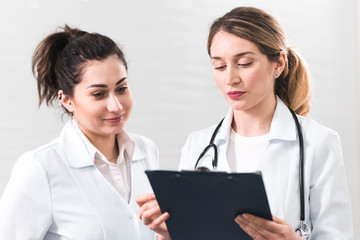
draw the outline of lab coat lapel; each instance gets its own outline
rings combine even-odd
[[[277,104],[271,125],[270,132],[270,141],[260,165],[259,169],[263,174],[264,183],[266,188],[271,210],[273,214],[279,217],[285,217],[287,206],[292,201],[288,201],[289,195],[288,197],[289,192],[295,192],[293,191],[289,191],[290,188],[297,187],[296,183],[292,182],[292,179],[297,179],[297,171],[298,167],[296,166],[299,152],[296,137],[296,126],[290,112],[284,103],[279,99],[277,99]]]
[[[112,239],[111,236],[126,236],[125,239],[139,239],[138,231],[134,230],[138,228],[137,217],[135,213],[122,197],[115,190],[100,172],[95,167],[94,162],[87,149],[71,122],[69,121],[64,128],[60,139],[63,150],[64,160],[67,164],[69,170],[80,190],[85,201],[93,211],[103,226],[104,230],[105,239]]]
[[[277,99],[277,104],[272,121],[270,131],[270,141],[275,140],[282,140],[295,141],[296,139],[296,126],[294,122],[293,118],[289,110],[285,104],[278,98]]]
[[[225,117],[221,127],[215,139],[215,142],[217,146],[218,150],[218,171],[223,171],[230,172],[230,168],[227,159],[227,151],[229,140],[229,134],[231,129],[231,125],[233,117],[233,113],[231,108]]]
[[[61,133],[60,138],[60,145],[63,150],[64,158],[65,163],[73,168],[79,168],[89,166],[93,166],[94,162],[81,138],[77,132],[71,121],[68,121],[65,125]]]
[[[135,140],[135,143],[134,152],[130,162],[131,166],[131,190],[130,203],[135,203],[135,199],[138,194],[152,192],[152,189],[145,173],[146,168],[147,169],[151,169],[151,167],[147,166],[147,160],[146,162],[147,157],[144,151],[136,144],[138,144]],[[138,205],[132,205],[133,209],[138,209]]]
[[[131,167],[131,186],[130,205],[133,210],[137,213],[139,212],[139,207],[136,203],[135,199],[139,194],[148,193],[152,192],[152,189],[145,172],[146,169],[157,169],[159,166],[153,166],[149,165],[148,157],[150,157],[146,154],[146,150],[147,145],[142,143],[134,138],[134,150],[130,161]],[[155,239],[154,233],[146,226],[141,222],[139,222],[139,226],[141,234],[142,239]],[[133,136],[129,135],[131,137]],[[138,214],[135,215],[138,216]]]

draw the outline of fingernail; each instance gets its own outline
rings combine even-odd
[[[242,221],[242,215],[238,215],[235,219],[236,222],[239,223]]]

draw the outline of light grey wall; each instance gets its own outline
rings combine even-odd
[[[228,106],[219,93],[212,79],[210,64],[206,51],[206,40],[208,28],[213,20],[236,6],[247,5],[263,8],[278,17],[283,24],[288,36],[290,45],[296,47],[307,61],[312,74],[313,83],[312,118],[338,131],[342,139],[344,157],[354,213],[356,239],[360,239],[360,174],[359,153],[358,149],[360,135],[359,122],[360,113],[359,94],[359,60],[360,52],[359,35],[360,20],[355,17],[360,14],[360,7],[356,0],[303,0],[299,1],[277,0],[255,0],[249,1],[221,0],[155,0],[151,1],[87,0],[0,0],[0,80],[2,88],[0,97],[0,194],[2,193],[10,176],[11,168],[20,154],[43,144],[58,136],[63,124],[60,110],[43,107],[37,108],[36,83],[31,74],[31,58],[34,48],[42,38],[64,24],[108,35],[116,41],[124,48],[129,64],[129,77],[135,100],[134,111],[127,126],[128,130],[146,135],[154,140],[159,146],[161,159],[161,169],[176,169],[180,150],[189,132],[215,124],[228,111]]]

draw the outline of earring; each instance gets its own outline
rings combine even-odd
[[[275,76],[276,78],[279,77],[279,73],[277,72],[275,72]]]
[[[74,115],[75,114],[71,111],[68,111],[68,117],[69,115],[70,119],[73,119]]]

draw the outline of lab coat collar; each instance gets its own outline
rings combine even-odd
[[[292,141],[296,140],[296,126],[293,118],[291,113],[288,108],[278,96],[277,98],[277,103],[270,129],[270,135],[269,137],[270,141],[275,139]]]
[[[292,116],[288,108],[279,97],[275,97],[277,98],[277,103],[270,129],[269,141],[277,139],[282,140],[296,140],[296,126]],[[234,110],[230,109],[224,119],[222,126],[219,131],[215,141],[218,146],[224,143],[228,142],[233,118],[233,111]]]
[[[127,159],[132,159],[135,145],[135,141],[125,129],[121,134],[117,134],[116,136],[119,149],[119,155],[120,153],[123,157],[118,158],[118,160],[116,164],[121,164],[122,160],[123,162],[125,158],[125,155]],[[71,122],[74,128],[84,143],[90,155],[95,162],[95,160],[96,156],[106,162],[109,162],[106,158],[90,141],[80,129],[75,120],[73,119],[72,118]]]
[[[70,119],[65,125],[61,133],[60,138],[60,143],[62,147],[63,152],[65,156],[65,160],[69,166],[76,168],[80,168],[94,165],[94,159],[91,152],[87,148],[79,133],[76,128]]]
[[[132,162],[146,159],[147,157],[147,156],[144,150],[141,148],[137,146],[137,142],[135,141],[134,140],[135,144],[131,160]]]
[[[230,133],[232,127],[231,126],[233,118],[233,112],[231,108],[226,115],[224,119],[221,127],[215,139],[215,142],[217,146],[218,146],[224,143],[228,142]]]
[[[94,166],[94,153],[95,155],[94,149],[88,149],[85,142],[82,139],[81,134],[76,129],[76,127],[72,121],[68,121],[65,125],[61,133],[60,138],[60,143],[63,149],[63,153],[64,153],[67,164],[72,167],[76,168],[80,168],[90,166]],[[131,161],[135,161],[142,160],[146,158],[146,153],[137,146],[137,142],[133,139],[131,135],[126,132],[129,137],[134,143],[134,147],[132,152],[127,152]]]

